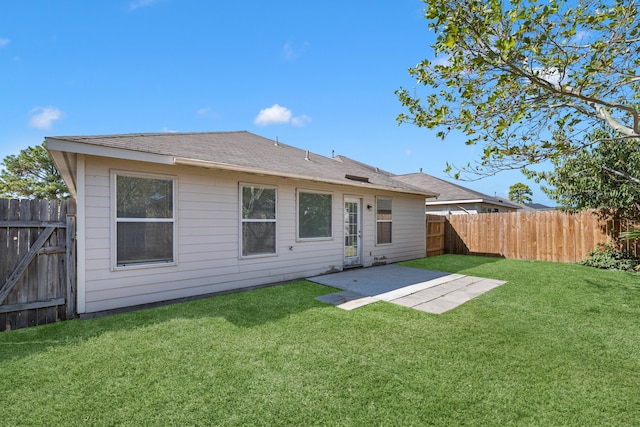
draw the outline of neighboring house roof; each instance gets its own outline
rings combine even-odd
[[[523,209],[526,210],[539,210],[543,211],[548,210],[555,210],[555,208],[538,203],[528,203],[524,205]]]
[[[143,161],[173,165],[185,165],[287,177],[345,185],[380,189],[406,193],[423,195],[429,197],[434,195],[431,191],[398,179],[391,174],[354,161],[345,161],[343,157],[329,158],[244,131],[231,132],[181,133],[150,133],[95,136],[59,136],[46,138],[46,146],[66,179],[76,182],[73,175],[75,159],[63,153],[74,153]]]
[[[446,181],[424,173],[418,173],[395,176],[395,178],[412,185],[426,189],[439,194],[435,199],[428,199],[425,205],[441,205],[455,203],[459,204],[466,203],[482,203],[504,207],[510,209],[519,209],[523,207],[508,200],[490,196],[450,182]]]

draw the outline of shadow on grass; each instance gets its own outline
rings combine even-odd
[[[27,357],[60,346],[81,343],[104,334],[142,328],[176,320],[214,318],[222,318],[240,328],[250,328],[274,322],[311,309],[331,306],[315,300],[315,297],[336,291],[332,288],[305,281],[299,281],[291,283],[200,299],[157,307],[83,320],[78,319],[0,333],[0,363],[17,358]]]
[[[615,278],[608,277],[607,280],[595,280],[590,278],[584,279],[584,283],[593,289],[605,294],[612,291],[620,291],[622,290],[640,293],[640,277],[637,273],[622,271],[614,271],[619,274],[618,278],[614,277]],[[599,275],[603,271],[614,272],[611,270],[597,270]],[[631,278],[631,281],[623,279],[627,278]]]

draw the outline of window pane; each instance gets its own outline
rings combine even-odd
[[[117,175],[117,218],[173,218],[173,180],[159,179]]]
[[[299,238],[331,237],[332,196],[328,194],[307,193],[299,192]]]
[[[263,254],[272,254],[276,252],[275,244],[276,228],[275,222],[244,222],[242,225],[242,234],[243,238],[242,247],[242,255],[245,256]]]
[[[126,265],[143,263],[164,262],[173,262],[173,222],[156,222],[152,223],[138,222],[117,222],[117,265]]]
[[[256,187],[242,187],[242,219],[275,219],[276,211],[276,190],[272,189]]]
[[[392,210],[392,203],[391,199],[383,199],[379,198],[381,199],[377,199],[377,220],[391,220]]]
[[[377,222],[377,243],[380,244],[392,243],[392,238],[391,240],[392,232],[392,222]]]
[[[385,244],[392,243],[392,200],[387,198],[377,198],[376,203],[377,236],[377,244]]]

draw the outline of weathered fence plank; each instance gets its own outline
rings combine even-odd
[[[0,226],[0,251],[8,250],[9,246],[9,230],[7,226]],[[4,283],[4,279],[8,274],[8,251],[0,257],[0,283]],[[9,212],[9,200],[5,199],[0,199],[0,223],[4,222],[8,222]],[[7,321],[7,317],[6,313],[0,312],[0,330],[3,330],[3,325],[6,325]]]
[[[66,232],[65,239],[66,252],[65,257],[66,264],[65,273],[66,271],[65,281],[67,301],[66,310],[66,317],[71,318],[75,316],[76,310],[76,234],[76,214],[67,214]],[[72,207],[75,213],[75,203]]]
[[[75,270],[70,273],[69,268],[75,269],[75,201],[19,200],[0,199],[0,331],[54,322],[75,316]]]
[[[52,235],[56,228],[54,227],[47,227],[39,236],[27,253],[24,254],[9,275],[6,281],[0,289],[0,303],[2,303],[6,297],[16,284],[20,280],[41,247]],[[23,237],[21,240],[21,247],[26,247],[29,234],[23,233]],[[24,277],[25,281],[29,277]],[[24,294],[19,294],[24,298]]]

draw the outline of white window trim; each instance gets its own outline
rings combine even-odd
[[[238,188],[238,216],[239,220],[238,235],[238,243],[239,259],[251,259],[269,257],[274,257],[278,256],[278,233],[279,229],[278,224],[279,211],[278,206],[278,186],[246,182],[240,182]],[[275,223],[274,249],[274,253],[269,253],[249,255],[243,255],[243,228],[242,224],[246,222],[271,222]],[[243,187],[256,187],[275,190],[275,219],[244,219],[242,211],[243,207]]]
[[[151,268],[171,267],[177,265],[177,250],[178,246],[177,223],[177,195],[178,181],[177,176],[171,175],[112,169],[110,172],[110,179],[111,187],[110,191],[111,215],[111,271],[118,271]],[[168,262],[143,263],[127,265],[118,265],[117,260],[117,222],[119,222],[117,215],[117,176],[127,176],[145,178],[171,180],[173,185],[172,192],[172,198],[173,218],[169,219],[159,218],[151,218],[147,219],[139,218],[135,218],[127,219],[127,222],[172,222],[173,240],[173,261]]]
[[[302,188],[298,188],[296,191],[296,209],[295,213],[296,223],[296,242],[331,241],[334,239],[334,228],[335,224],[333,210],[334,212],[334,199],[335,201],[334,193],[332,192],[313,190],[309,190]],[[324,237],[316,237],[310,238],[300,237],[299,211],[300,209],[300,193],[310,193],[327,195],[331,195],[331,225],[330,236]]]
[[[375,242],[376,242],[375,246],[392,246],[394,241],[393,236],[393,198],[391,197],[380,196],[376,196],[375,199],[374,215],[375,221]],[[391,200],[391,209],[392,211],[391,216],[391,220],[378,220],[377,216],[378,206],[378,200]],[[387,243],[378,243],[378,223],[391,223],[391,242]]]

